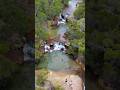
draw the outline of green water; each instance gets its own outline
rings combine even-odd
[[[42,68],[47,68],[49,70],[57,71],[68,70],[72,68],[78,67],[78,65],[72,60],[64,53],[59,51],[53,51],[55,52],[45,54],[44,59],[43,57],[42,61],[39,66]]]

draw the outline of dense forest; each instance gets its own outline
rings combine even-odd
[[[32,80],[32,78],[31,76],[31,79],[27,79],[28,78],[29,78],[26,73],[26,75],[23,73],[26,72],[30,74],[30,71],[27,70],[31,69],[35,69],[33,68],[31,68],[30,65],[26,64],[24,64],[24,57],[23,48],[25,43],[29,41],[32,41],[34,44],[34,32],[33,35],[28,34],[32,31],[34,31],[34,22],[32,22],[34,19],[34,13],[31,13],[34,8],[30,6],[32,5],[27,4],[27,2],[23,2],[18,0],[1,0],[0,3],[0,12],[3,12],[1,13],[0,14],[0,89],[5,90],[14,90],[12,89],[19,90],[23,90],[29,87],[32,87],[31,83],[28,84],[28,82]],[[31,8],[31,10],[28,10],[28,8]],[[32,74],[30,75],[32,76]],[[23,84],[24,82],[24,86]],[[26,80],[25,79],[26,77]]]
[[[93,88],[96,90],[119,90],[119,86],[120,80],[119,82],[119,77],[120,71],[119,73],[120,61],[120,35],[119,37],[120,31],[119,32],[120,26],[119,28],[120,20],[120,10],[119,5],[120,7],[120,2],[116,0],[113,1],[109,0],[93,0],[91,1],[87,0],[86,3],[86,25],[87,25],[86,28],[86,82],[90,80],[90,81],[86,86],[90,85],[90,83],[92,87],[92,82],[95,82],[92,88]],[[87,87],[88,90],[91,87]],[[96,87],[97,85],[97,89]]]

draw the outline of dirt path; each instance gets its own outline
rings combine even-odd
[[[84,90],[82,89],[83,87],[83,82],[81,78],[77,75],[73,74],[67,74],[63,72],[56,72],[50,71],[49,75],[48,76],[48,80],[52,82],[54,84],[52,85],[60,84],[63,88],[65,90]]]

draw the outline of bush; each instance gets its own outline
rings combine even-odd
[[[47,78],[48,70],[44,69],[40,69],[39,72],[40,70],[38,77],[37,75],[37,79],[36,84],[40,86],[42,85]]]
[[[54,86],[55,90],[64,90],[62,86],[58,84],[57,84]]]
[[[80,4],[74,13],[75,20],[76,19],[84,18],[85,14],[85,6],[82,2],[82,4]]]

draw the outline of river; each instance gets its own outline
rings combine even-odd
[[[70,59],[68,55],[67,56],[64,52],[58,51],[55,51],[47,53],[44,55],[44,59],[43,61],[40,65],[42,66],[40,67],[47,68],[49,72],[47,80],[49,80],[53,85],[57,83],[58,83],[62,86],[63,90],[83,90],[84,83],[83,82],[82,77],[80,77],[81,67],[77,63]],[[69,3],[68,7],[63,11],[64,16],[65,15],[68,14],[68,17],[71,18],[73,17],[73,14],[76,8],[76,4],[81,1],[79,0],[71,0]],[[66,23],[61,23],[58,28],[57,36],[58,35],[60,35],[59,41],[62,42],[66,42],[66,38],[65,40],[64,35],[67,31],[69,29]]]
[[[73,18],[74,17],[73,14],[76,8],[76,5],[81,2],[83,1],[81,0],[73,0],[69,1],[68,7],[63,10],[62,14],[65,16],[67,15],[67,18]],[[64,41],[66,41],[64,37],[63,38],[64,34],[65,33],[66,33],[69,28],[68,27],[65,22],[63,25],[63,23],[59,25],[58,32],[57,34],[60,35],[60,41],[66,42]]]

